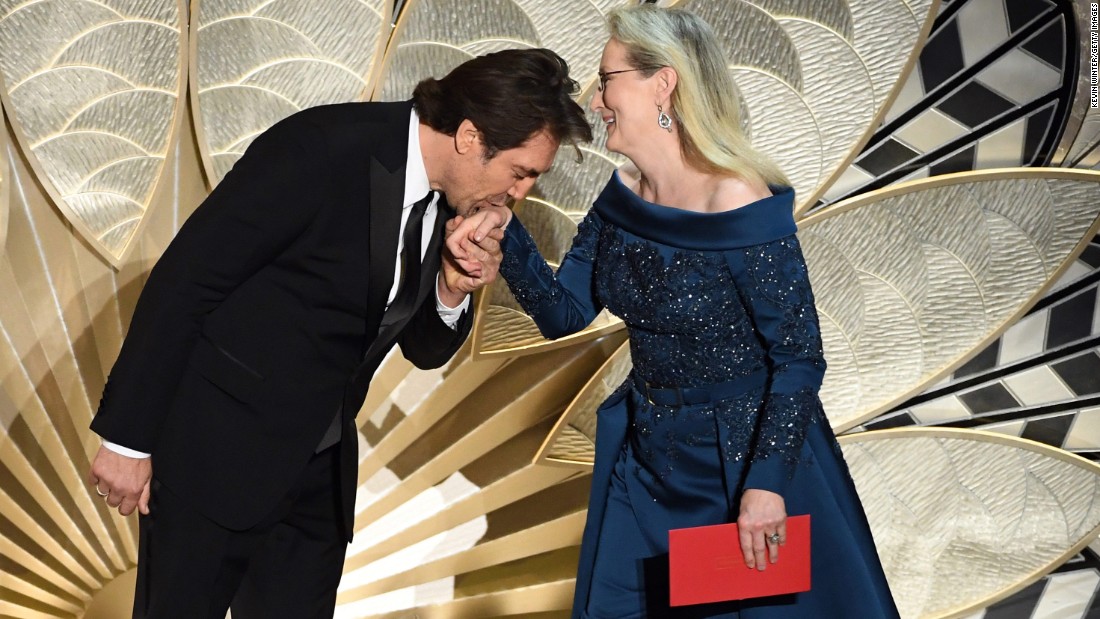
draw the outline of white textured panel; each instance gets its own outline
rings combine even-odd
[[[908,4],[902,2],[878,0],[849,0],[855,26],[853,44],[871,73],[878,108],[885,102],[889,91],[894,88],[904,64],[909,60],[919,34],[931,11],[938,3],[933,0],[910,0]]]
[[[932,429],[867,432],[842,438],[844,452],[869,519],[894,597],[903,618],[934,617],[981,607],[1006,596],[1044,574],[1093,538],[1100,525],[1100,466],[1055,449],[1029,442],[980,432]]]
[[[1100,211],[1100,190],[1092,173],[1060,177],[1051,171],[1031,169],[921,181],[854,199],[802,224],[800,235],[822,319],[823,339],[830,366],[821,394],[833,424],[841,428],[848,428],[894,404],[950,371],[992,338],[1034,300],[1036,293],[1070,261],[1071,253],[1094,226]]]
[[[86,2],[77,0],[46,0],[39,2],[8,2],[0,7],[0,73],[3,79],[3,93],[15,132],[41,183],[76,229],[110,264],[120,265],[144,219],[167,156],[181,106],[185,62],[185,11],[180,0]]]
[[[753,69],[735,68],[732,72],[749,112],[751,138],[753,146],[769,156],[783,168],[798,196],[803,197],[810,195],[823,179],[823,164],[825,157],[821,123],[815,116],[809,102],[803,95],[773,75]]]
[[[381,36],[390,13],[390,3],[380,0],[197,0],[193,17],[195,89],[193,93],[200,147],[210,180],[216,185],[258,134],[295,111],[322,104],[360,100],[368,94]]]
[[[747,0],[752,4],[764,9],[770,14],[778,18],[790,17],[815,22],[835,32],[846,40],[850,41],[854,35],[853,17],[846,0]]]

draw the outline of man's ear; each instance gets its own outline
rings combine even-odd
[[[454,138],[456,151],[461,154],[466,154],[471,150],[476,151],[477,145],[481,139],[480,132],[474,124],[468,119],[464,119],[461,123],[456,131]]]

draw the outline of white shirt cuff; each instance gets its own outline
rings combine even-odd
[[[467,294],[459,305],[454,308],[449,307],[440,300],[438,284],[435,288],[436,296],[436,305],[437,311],[442,321],[451,329],[455,329],[457,324],[464,312],[469,310],[471,295]]]
[[[143,459],[151,457],[151,454],[131,449],[105,440],[103,440],[102,445],[109,450],[126,457]]]

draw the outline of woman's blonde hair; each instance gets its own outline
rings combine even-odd
[[[679,126],[682,155],[689,164],[707,172],[732,175],[748,181],[761,180],[772,185],[789,185],[787,178],[776,164],[753,148],[741,129],[738,97],[724,54],[712,29],[706,22],[691,12],[681,9],[660,8],[652,5],[639,5],[612,10],[608,19],[611,37],[626,47],[628,62],[648,76],[663,67],[669,67],[676,71],[679,80],[671,99],[671,114]]]

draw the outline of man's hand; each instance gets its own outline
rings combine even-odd
[[[92,464],[88,478],[89,484],[93,485],[97,494],[104,498],[108,506],[118,509],[121,515],[127,516],[133,512],[136,507],[144,516],[149,513],[150,484],[152,475],[152,467],[151,458],[129,458],[101,446]]]
[[[470,248],[477,245],[490,236],[491,231],[496,230],[502,232],[512,218],[512,211],[506,207],[485,207],[467,217],[459,216],[450,221],[457,223],[455,228],[447,227],[448,235],[446,241],[446,248],[454,258],[457,264],[469,273],[474,274],[479,267],[476,260],[472,259],[469,253]],[[494,237],[498,241],[503,238],[502,234]]]
[[[777,563],[779,547],[786,543],[786,521],[785,502],[781,495],[761,489],[748,489],[743,492],[740,508],[740,513],[737,521],[740,544],[747,567],[764,571],[768,562]],[[777,541],[772,541],[772,535],[778,535]]]

